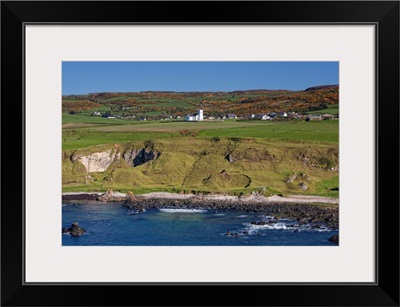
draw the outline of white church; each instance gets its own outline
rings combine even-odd
[[[201,109],[197,112],[199,113],[191,114],[187,114],[185,118],[186,121],[202,121],[204,120],[203,115],[203,110]]]

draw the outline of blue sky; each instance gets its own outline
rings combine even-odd
[[[334,62],[62,62],[62,95],[77,94],[83,94],[99,92],[128,92],[151,91],[179,91],[183,92],[194,91],[227,91],[257,89],[277,89],[302,90],[313,86],[339,84],[339,62]]]

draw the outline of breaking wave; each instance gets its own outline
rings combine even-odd
[[[203,213],[207,212],[207,210],[201,209],[187,209],[181,208],[177,209],[167,208],[161,208],[163,209],[159,209],[159,211],[169,213]]]
[[[262,225],[257,225],[248,223],[244,223],[245,229],[248,233],[249,234],[259,233],[259,231],[268,230],[280,230],[297,231],[301,232],[302,231],[307,231],[324,232],[333,231],[327,227],[323,225],[318,226],[307,224],[304,225],[284,223],[280,222],[276,222],[278,223],[274,223]]]

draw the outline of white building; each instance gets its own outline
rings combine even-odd
[[[191,114],[187,114],[185,118],[186,121],[203,121],[204,119],[203,114],[203,110],[201,109],[197,112],[199,113]]]

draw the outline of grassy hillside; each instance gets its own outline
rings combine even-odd
[[[339,135],[339,120],[306,121],[302,118],[281,118],[274,120],[252,120],[248,118],[186,122],[177,116],[194,112],[202,107],[206,116],[228,112],[246,116],[253,113],[300,111],[304,114],[315,113],[338,114],[338,86],[325,86],[296,92],[283,90],[275,91],[262,90],[207,93],[147,92],[133,93],[100,93],[76,96],[72,95],[63,97],[62,132],[62,146],[63,152],[62,169],[63,191],[105,191],[109,189],[125,192],[141,193],[155,191],[167,191],[181,193],[195,192],[212,193],[249,194],[253,192],[266,194],[300,194],[338,197]],[[141,155],[151,157],[139,163],[132,160]],[[119,116],[121,118],[106,118],[92,112]],[[147,121],[138,121],[140,116],[147,116]],[[174,119],[166,120],[165,115],[174,115]]]
[[[331,105],[338,105],[339,89],[337,85],[310,88],[302,91],[276,90],[256,90],[225,92],[143,92],[121,93],[96,93],[84,95],[73,95],[63,96],[62,103],[63,112],[88,115],[96,111],[103,113],[107,112],[111,114],[138,121],[142,117],[153,120],[165,118],[169,116],[177,117],[196,112],[199,108],[203,108],[205,115],[214,117],[223,114],[234,113],[238,116],[243,117],[253,114],[258,114],[274,112],[287,112],[292,111],[304,114],[314,111],[329,109]],[[73,122],[75,120],[71,117],[63,119]]]
[[[338,173],[330,169],[338,165],[338,144],[332,143],[289,141],[255,138],[214,138],[178,137],[172,139],[165,138],[154,141],[154,149],[160,152],[159,157],[136,167],[131,166],[122,159],[114,162],[106,171],[88,174],[82,164],[78,161],[72,162],[71,157],[109,150],[113,151],[122,155],[127,148],[143,148],[144,142],[139,141],[121,144],[116,148],[115,144],[109,145],[101,145],[78,150],[64,151],[63,168],[63,191],[102,191],[109,189],[139,193],[153,191],[165,191],[182,192],[197,191],[206,192],[249,193],[257,191],[269,194],[307,194],[331,196],[338,196]],[[309,187],[306,191],[301,190],[300,185],[303,181]]]

